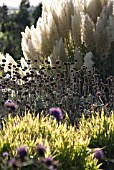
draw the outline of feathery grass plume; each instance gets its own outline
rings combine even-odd
[[[81,15],[79,10],[77,9],[76,9],[74,14],[75,15],[71,16],[71,29],[72,35],[74,42],[77,47],[81,45]]]
[[[107,5],[108,6],[104,6],[99,18],[98,19],[97,23],[96,24],[96,30],[95,34],[96,42],[96,50],[98,54],[100,54],[101,57],[105,55],[106,57],[108,53],[108,49],[109,45],[108,42],[110,41],[108,41],[110,37],[108,37],[108,33],[106,28],[108,25],[109,15],[110,17],[113,13],[113,6],[114,2],[110,0],[109,1]],[[114,30],[113,31],[114,33]]]
[[[114,41],[114,16],[109,16],[108,25],[106,28],[107,29],[107,33],[109,38],[108,39],[108,46],[109,44],[108,48],[110,51],[111,45]]]
[[[32,40],[31,39],[31,33],[29,27],[28,29],[28,25],[25,30],[25,33],[21,32],[23,33],[21,33],[23,38],[22,41],[22,47],[23,53],[25,57],[25,59],[30,59],[30,55],[28,50],[28,46],[26,45],[28,45],[28,41]]]
[[[55,61],[58,60],[58,55],[59,57],[59,58],[62,62],[67,61],[67,56],[65,48],[64,43],[62,38],[61,37],[59,41],[56,41],[56,45],[54,46],[53,53],[50,59],[51,59],[51,64],[54,65],[55,65]]]
[[[14,68],[15,66],[16,68],[17,64],[13,58],[7,53],[6,54],[6,59],[5,57],[6,60],[4,68],[5,73],[6,72],[8,72],[9,68],[8,67],[10,63],[11,65],[10,64],[11,69],[11,77],[13,77],[14,72],[13,74]]]
[[[28,69],[28,66],[27,61],[23,58],[21,57],[20,61],[22,68],[27,67]]]
[[[67,1],[65,2],[61,1],[59,4],[59,16],[58,14],[59,20],[59,25],[58,25],[60,33],[60,36],[68,39],[69,31],[69,21],[68,23],[69,19],[67,14],[68,6],[68,2]]]
[[[81,43],[81,19],[80,12],[79,8],[81,4],[80,1],[75,2],[75,1],[70,0],[64,1],[56,1],[57,5],[55,5],[55,1],[52,0],[50,6],[43,5],[42,18],[39,18],[36,28],[35,29],[33,25],[30,29],[26,26],[25,32],[22,32],[22,47],[23,53],[26,59],[32,59],[30,60],[38,59],[40,65],[41,63],[42,65],[44,59],[47,59],[50,55],[53,56],[53,53],[60,53],[59,50],[64,47],[66,49],[62,51],[68,51],[67,48],[69,48],[69,40],[73,40],[78,47]],[[67,59],[63,59],[63,57],[66,58],[66,55],[62,55],[62,59],[61,58],[61,53],[60,56],[60,60],[66,60]],[[59,48],[55,49],[57,45],[58,43]],[[62,47],[59,46],[63,45],[62,46]]]
[[[102,4],[104,5],[108,5],[107,4],[109,0],[102,0]]]
[[[57,25],[56,25],[54,20],[53,17],[52,13],[50,12],[49,11],[48,18],[48,30],[47,34],[48,38],[47,41],[46,41],[45,37],[47,37],[45,35],[46,33],[45,34],[46,29],[44,29],[44,35],[42,36],[45,36],[44,39],[45,43],[46,43],[45,46],[47,49],[49,48],[48,52],[49,50],[48,54],[51,50],[52,49],[53,49],[54,44],[55,46],[55,41],[60,39],[59,33],[58,32]],[[49,46],[48,48],[47,42],[48,40],[49,44]],[[44,50],[43,54],[47,54]],[[43,44],[42,47],[43,48],[44,48]],[[43,52],[43,49],[42,50]]]
[[[78,65],[79,70],[80,69],[79,65],[83,65],[83,58],[88,51],[92,51],[94,55],[94,59],[99,56],[99,60],[104,61],[102,56],[108,56],[110,49],[111,44],[113,40],[112,36],[114,31],[112,21],[113,23],[113,12],[114,14],[113,8],[114,0],[90,0],[84,2],[80,0],[77,1],[73,0],[65,0],[67,1],[61,0],[62,1],[56,0],[58,1],[51,0],[50,6],[43,4],[42,17],[39,18],[37,22],[36,29],[33,25],[31,28],[26,27],[25,32],[22,32],[22,49],[26,60],[29,59],[33,61],[37,59],[37,63],[32,63],[39,69],[41,65],[46,66],[44,60],[50,59],[53,67],[55,65],[55,61],[59,58],[62,62],[67,61],[74,61],[76,55],[75,51],[76,47],[80,49],[81,59],[78,58],[81,64]],[[110,29],[112,31],[109,33]],[[97,61],[96,64],[97,66]]]
[[[93,51],[95,50],[95,31],[94,24],[90,18],[88,14],[87,14],[85,15],[84,16],[84,23],[83,34],[83,38],[85,43],[88,50]]]
[[[88,68],[86,69],[91,70],[93,68],[94,62],[92,60],[93,57],[92,52],[88,52],[88,54],[87,52],[84,58],[84,65]]]
[[[38,29],[37,31],[34,27],[33,25],[30,30],[28,27],[26,27],[25,32],[26,33],[22,32],[22,38],[23,36],[22,41],[22,47],[23,53],[25,57],[26,61],[27,60],[29,59],[30,61],[32,57],[32,60],[36,59],[40,59],[38,58],[39,54],[36,49],[36,48],[40,47],[36,44],[40,44],[40,39],[41,41],[40,34],[37,34]]]
[[[77,59],[77,63],[76,68],[79,70],[83,64],[83,58],[79,49],[77,47],[75,48],[75,52],[74,57],[76,61]]]
[[[86,11],[87,13],[94,23],[98,22],[97,21],[97,19],[100,14],[102,10],[103,6],[102,0],[91,0],[88,5],[87,4]]]

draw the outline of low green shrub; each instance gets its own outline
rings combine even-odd
[[[114,115],[113,111],[109,116],[106,116],[105,114],[103,109],[100,113],[97,113],[87,120],[83,115],[83,117],[81,121],[80,120],[79,131],[80,135],[83,136],[83,140],[85,138],[89,138],[90,140],[90,142],[88,146],[92,149],[97,147],[98,148],[103,148],[103,151],[105,155],[105,163],[108,165],[103,169],[109,169],[111,170],[111,166],[113,170],[114,168],[114,134]]]
[[[75,126],[69,125],[65,122],[58,122],[52,117],[46,116],[45,118],[42,114],[39,120],[39,116],[36,117],[36,116],[28,113],[23,116],[25,117],[21,117],[17,116],[13,118],[9,115],[6,121],[7,123],[3,125],[3,130],[0,131],[0,162],[1,170],[4,163],[4,156],[3,158],[4,153],[8,153],[7,163],[13,159],[11,158],[15,159],[19,162],[20,168],[18,169],[23,169],[27,167],[27,169],[40,169],[39,166],[39,162],[45,162],[44,160],[51,156],[54,160],[55,161],[59,161],[59,166],[60,167],[54,169],[66,170],[86,170],[90,169],[93,170],[97,170],[99,169],[99,165],[97,165],[97,160],[93,159],[93,154],[89,153],[88,150],[88,146],[90,142],[90,137],[88,136],[83,136]],[[17,160],[18,158],[18,152],[17,148],[23,147],[21,146],[27,147],[27,155],[26,159],[27,163],[25,165],[25,162],[20,165],[21,160]],[[45,159],[43,157],[43,160],[37,155],[35,149],[37,145],[38,144],[45,145],[46,148]],[[47,167],[43,167],[42,169],[45,168],[49,168]],[[50,169],[53,167],[49,167]],[[37,162],[38,164],[35,163]]]

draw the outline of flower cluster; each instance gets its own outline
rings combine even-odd
[[[29,157],[28,152],[28,148],[24,146],[19,146],[21,147],[17,148],[17,152],[15,156],[15,157],[10,158],[9,153],[7,152],[3,152],[2,157],[3,155],[4,163],[7,165],[8,162],[8,167],[11,167],[12,169],[16,169],[24,167],[29,167],[29,166],[31,167],[35,165],[37,168],[41,168],[41,166],[43,170],[48,170],[46,169],[53,170],[57,170],[59,166],[59,162],[55,160],[52,156],[45,157],[46,149],[46,147],[42,144],[37,144],[35,148],[36,148],[37,157],[35,156],[32,158]]]
[[[62,119],[63,117],[62,110],[59,108],[51,108],[49,109],[50,115],[53,115],[58,121]]]
[[[74,62],[65,62],[63,63],[59,60],[56,61],[56,67],[52,67],[49,61],[45,59],[46,67],[41,67],[38,71],[36,68],[32,68],[31,65],[32,61],[28,60],[24,62],[26,62],[29,67],[22,68],[18,61],[18,66],[13,67],[13,73],[13,77],[11,74],[12,70],[9,66],[12,66],[11,62],[8,66],[10,68],[5,72],[3,72],[2,76],[0,80],[0,106],[2,110],[3,116],[7,109],[13,112],[15,115],[17,111],[21,115],[25,112],[32,111],[36,113],[36,114],[40,113],[44,109],[58,120],[60,120],[64,117],[61,109],[67,111],[71,121],[75,121],[77,117],[80,117],[84,113],[90,115],[93,111],[97,111],[103,107],[107,115],[109,111],[114,110],[114,76],[103,77],[101,80],[101,76],[99,70],[94,68],[89,71],[86,66],[81,67],[81,70],[78,70],[78,64],[76,59]],[[90,67],[88,60],[91,56],[91,54],[87,54],[85,62],[89,65],[87,66]],[[2,63],[2,69],[4,70],[4,68],[7,63],[3,60]],[[23,71],[25,75],[19,74],[19,69]]]

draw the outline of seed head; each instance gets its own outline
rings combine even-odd
[[[8,109],[9,108],[13,110],[17,109],[17,107],[16,103],[11,100],[6,100],[4,104],[4,107],[5,105]]]
[[[17,150],[17,154],[22,161],[24,161],[24,160],[27,155],[27,147],[23,146],[19,147]]]
[[[14,158],[12,158],[9,162],[9,166],[13,168],[13,169],[17,169],[18,168],[16,159]]]
[[[53,108],[55,107],[49,109],[50,115],[53,115],[57,120],[61,120],[63,117],[62,110],[59,108]]]
[[[9,156],[8,152],[3,152],[3,155],[2,153],[3,158],[4,158]]]
[[[94,158],[98,159],[99,163],[100,162],[104,159],[104,154],[102,150],[103,149],[98,148],[96,150],[95,148],[93,155],[94,153]]]
[[[46,148],[43,144],[37,144],[36,146],[36,150],[39,157],[44,157],[45,156]]]

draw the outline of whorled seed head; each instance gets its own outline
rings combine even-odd
[[[27,155],[27,147],[26,146],[22,146],[17,149],[17,154],[21,160],[21,161],[25,161],[24,160]]]
[[[14,158],[12,158],[9,162],[9,166],[13,168],[13,169],[17,169],[18,168],[16,159]]]
[[[4,104],[4,107],[5,105],[8,109],[9,108],[13,110],[17,109],[17,107],[16,103],[11,100],[6,100]]]
[[[39,157],[44,157],[45,156],[46,148],[44,145],[45,144],[37,144],[36,147],[36,151]]]
[[[96,148],[93,153],[95,159],[96,158],[100,163],[104,158],[104,154],[102,150],[103,149],[97,148]]]
[[[49,109],[50,116],[51,115],[53,115],[57,120],[61,120],[63,118],[63,114],[61,109],[59,108],[53,108],[55,107]]]
[[[5,158],[9,156],[9,153],[7,152],[3,152],[3,155],[2,153],[3,158]]]

